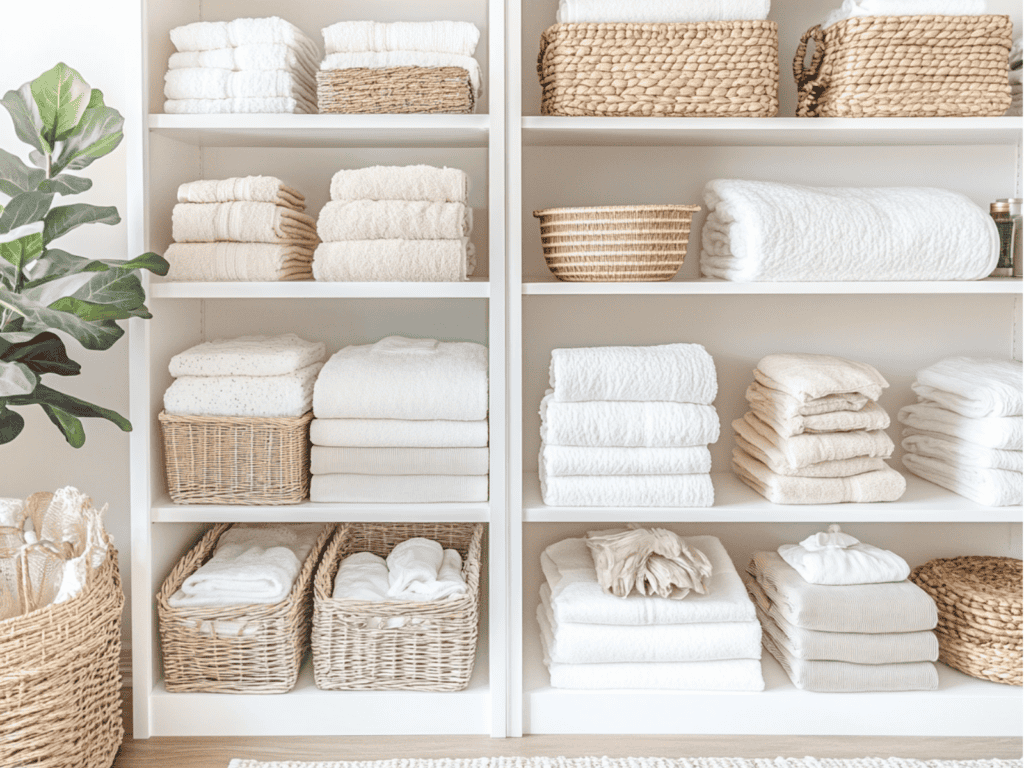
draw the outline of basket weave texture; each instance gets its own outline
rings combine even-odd
[[[668,281],[677,274],[685,259],[693,214],[701,208],[693,205],[645,205],[547,209],[533,212],[540,221],[541,239],[547,265],[557,279],[564,281],[593,282]]]
[[[445,113],[466,114],[474,112],[475,98],[468,71],[459,67],[396,67],[383,69],[357,68],[338,70],[322,70],[317,72],[317,96],[320,113],[369,114]]]
[[[939,659],[951,667],[974,677],[1012,685],[1022,685],[1022,652],[1024,648],[1022,625],[1022,561],[1013,558],[972,556],[932,560],[914,569],[909,578],[932,596],[938,608],[938,624],[936,629],[940,650]]]
[[[158,417],[162,428],[168,491],[173,502],[180,504],[219,504],[264,505],[295,504],[307,499],[310,483],[309,458],[310,454],[309,425],[313,417],[311,411],[300,417],[268,418],[170,415],[162,411]]]
[[[818,25],[804,34],[794,57],[794,73],[798,87],[798,117],[888,117],[997,116],[1003,114],[1012,102],[1007,70],[1012,28],[1009,16],[986,15],[982,16],[905,16],[852,18],[837,23],[824,30]],[[810,66],[804,66],[808,41],[814,38],[814,54]]]
[[[168,601],[188,577],[213,556],[219,538],[230,528],[230,524],[218,524],[205,533],[199,542],[172,570],[156,596],[166,689],[170,692],[196,692],[266,694],[287,692],[295,686],[302,661],[309,646],[313,577],[317,563],[334,530],[334,525],[326,525],[307,557],[286,600],[275,604],[173,608]],[[219,634],[216,622],[231,623],[231,631]]]
[[[474,664],[478,634],[480,583],[484,528],[483,524],[431,523],[399,524],[352,524],[340,528],[324,555],[323,561],[316,575],[312,639],[315,682],[319,688],[329,690],[378,690],[459,691],[468,687]],[[334,583],[341,560],[352,553],[368,551],[385,558],[397,543],[416,537],[432,538],[446,548],[456,549],[463,558],[463,575],[469,589],[465,595],[427,602],[398,601],[376,602],[333,599]],[[387,628],[388,619],[404,618],[404,626]]]
[[[778,113],[779,62],[777,24],[766,21],[733,21],[725,22],[628,24],[622,23],[556,24],[542,34],[537,70],[543,90],[541,109],[543,115],[580,116],[725,116],[770,117]]]

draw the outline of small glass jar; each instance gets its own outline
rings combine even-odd
[[[1010,204],[1003,199],[990,204],[990,214],[996,225],[1000,240],[999,249],[999,256],[996,268],[991,272],[990,277],[1013,277],[1014,220],[1010,212]]]
[[[1013,265],[1013,277],[1024,277],[1024,216],[1022,216],[1022,205],[1024,205],[1024,199],[1020,198],[998,199],[996,202],[1006,202],[1009,206],[1009,212],[1014,222],[1012,255]]]

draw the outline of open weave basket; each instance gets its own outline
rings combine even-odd
[[[798,117],[889,117],[996,116],[1004,114],[1011,101],[1008,73],[1008,56],[1011,43],[1012,22],[1008,16],[985,15],[981,16],[918,16],[856,17],[839,22],[824,30],[818,25],[804,34],[794,59],[794,73],[798,87]],[[804,66],[808,41],[813,38],[815,45],[811,64]]]
[[[317,97],[320,113],[372,114],[438,113],[465,114],[474,112],[475,97],[467,69],[456,67],[410,67],[380,69],[356,68],[337,70],[322,70],[317,72]]]
[[[476,654],[484,528],[483,524],[437,523],[393,524],[352,523],[341,528],[327,549],[315,580],[315,607],[312,636],[314,671],[317,687],[329,690],[379,690],[458,691],[468,687]],[[400,601],[376,602],[333,599],[334,583],[341,560],[352,553],[370,552],[386,558],[396,544],[418,536],[438,541],[443,547],[457,550],[463,559],[463,576],[469,589],[464,595],[426,602]],[[387,619],[404,618],[404,627],[386,627]]]
[[[777,24],[766,21],[732,21],[724,22],[631,24],[621,23],[555,24],[542,34],[537,70],[543,90],[541,109],[543,115],[582,116],[726,116],[769,117],[778,113],[779,62]]]

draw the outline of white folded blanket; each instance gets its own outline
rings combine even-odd
[[[701,344],[679,343],[646,347],[628,346],[565,348],[552,350],[549,377],[555,400],[561,402],[608,401],[659,401],[710,405],[717,395],[717,377],[713,359]]]
[[[328,447],[314,445],[311,450],[311,473],[316,474],[328,474],[337,473],[379,475],[486,475],[489,471],[488,448],[416,448],[404,447],[384,448]]]
[[[1023,475],[1018,471],[1011,471],[954,465],[938,459],[907,453],[903,455],[903,464],[911,472],[929,481],[983,505],[997,507],[1022,505],[1024,490]]]
[[[299,211],[305,211],[305,196],[277,178],[268,176],[248,176],[216,180],[201,180],[185,183],[179,186],[177,196],[178,203],[213,203],[243,201],[272,203]]]
[[[353,240],[320,243],[314,255],[313,272],[315,279],[320,281],[389,282],[465,282],[473,270],[469,270],[467,244],[464,238],[454,239],[385,239]]]
[[[358,552],[345,557],[340,564],[336,577],[332,597],[338,599],[380,602],[388,600],[389,574],[387,564],[383,558],[370,552]]]
[[[193,68],[168,70],[165,76],[164,94],[167,99],[221,99],[286,97],[316,105],[316,95],[310,80],[306,77],[282,70],[233,71],[218,69]]]
[[[910,567],[903,558],[893,552],[862,543],[853,537],[841,532],[838,525],[831,525],[826,533],[819,533],[807,538],[795,545],[781,545],[777,550],[780,556],[806,581],[813,584],[839,585],[881,583],[904,581],[910,576]]]
[[[284,44],[263,43],[211,50],[178,52],[170,55],[168,67],[172,70],[200,68],[236,71],[267,71],[278,70],[289,71],[303,76],[315,86],[315,76],[319,63],[319,59],[312,58],[303,50],[299,50]]]
[[[317,363],[291,373],[278,376],[185,376],[177,378],[164,393],[164,407],[167,414],[180,415],[284,417],[297,417],[307,413],[312,407],[314,384],[323,364]]]
[[[479,62],[473,56],[448,53],[417,51],[387,51],[381,52],[331,53],[321,62],[320,69],[324,71],[351,69],[387,69],[403,67],[416,67],[431,68],[454,67],[464,69],[467,73],[475,98],[480,99],[482,92],[482,75]]]
[[[342,474],[313,475],[311,482],[310,499],[315,502],[402,503],[481,502],[488,500],[488,476],[437,475],[389,476]]]
[[[987,448],[944,435],[907,428],[903,430],[902,447],[909,453],[940,460],[950,465],[1005,470],[1019,473],[1024,472],[1024,455],[1022,451]]]
[[[488,445],[489,429],[488,420],[470,421],[370,419],[330,419],[316,418],[311,423],[310,437],[313,444],[320,446],[380,448],[421,448],[484,447]]]
[[[314,220],[304,213],[270,203],[239,201],[211,204],[178,203],[172,210],[172,236],[177,243],[194,242],[205,243],[217,241],[252,242],[257,243],[299,243],[314,244],[318,242]]]
[[[914,429],[948,436],[984,447],[1006,450],[1021,450],[1024,444],[1024,418],[1017,416],[974,418],[965,417],[934,404],[922,402],[904,407],[898,412],[897,419],[901,424]]]
[[[807,403],[837,395],[857,394],[876,402],[889,384],[877,369],[869,364],[829,355],[806,353],[777,353],[765,356],[758,363],[754,371],[755,380],[767,388],[785,393],[799,401]],[[828,407],[832,409],[830,400]]]
[[[556,17],[557,23],[597,23],[620,22],[645,23],[687,23],[744,20],[767,20],[770,8],[770,0],[640,0],[627,4],[610,0],[560,0]]]
[[[480,38],[480,30],[474,23],[457,21],[401,22],[346,21],[333,24],[322,30],[326,53],[380,51],[428,51],[473,56]]]
[[[977,418],[1021,415],[1024,411],[1024,369],[1019,361],[985,358],[949,357],[917,372],[917,381],[911,386],[917,394],[924,399],[933,401],[947,409],[968,417]]]
[[[768,424],[781,438],[792,437],[806,433],[827,433],[836,432],[884,430],[890,426],[890,417],[876,402],[870,402],[858,411],[841,411],[809,416],[798,416],[790,418],[780,418],[773,410],[764,409],[758,404],[751,404],[751,411],[764,422]]]
[[[999,243],[997,230],[989,214],[963,194],[932,188],[817,188],[757,181],[719,179],[708,182],[703,196],[709,212],[702,233],[701,269],[703,276],[744,282],[763,281],[835,281],[968,280],[986,278],[997,264]]]
[[[291,333],[274,336],[245,336],[229,339],[217,339],[199,344],[173,356],[169,364],[169,372],[173,377],[188,376],[275,376],[287,374],[323,361],[326,355],[325,345],[321,342],[309,342]]]
[[[469,176],[461,169],[423,165],[404,166],[374,166],[356,169],[345,169],[337,171],[332,178],[330,192],[332,200],[339,201],[362,200],[397,200],[468,203]]]
[[[218,242],[214,243],[171,243],[163,253],[170,265],[168,276],[170,280],[189,282],[262,282],[304,280],[313,280],[313,245],[291,244]]]
[[[755,433],[778,451],[771,456],[777,463],[795,471],[815,464],[859,457],[888,458],[895,448],[893,442],[883,430],[824,433],[810,433],[789,437],[781,437],[768,425],[751,412],[747,412],[742,419],[735,420],[732,425],[736,432],[750,442],[759,445],[753,438]]]
[[[844,459],[818,462],[802,467],[793,467],[785,455],[773,444],[758,432],[746,421],[741,419],[734,422],[736,447],[763,464],[775,474],[797,477],[822,478],[836,478],[847,477],[885,468],[884,458],[861,456]]]
[[[311,103],[306,99],[297,99],[289,97],[273,97],[253,98],[213,99],[192,99],[166,100],[164,104],[164,113],[170,114],[315,114],[317,110],[315,103]]]
[[[540,477],[541,492],[545,504],[549,506],[586,507],[711,507],[714,503],[714,490],[710,474],[657,475],[637,476],[578,476],[546,477],[542,471]]]
[[[710,473],[712,464],[710,451],[702,446],[674,448],[586,447],[551,445],[542,442],[539,457],[539,465],[543,467],[542,473],[549,478],[565,476],[674,475]]]
[[[832,11],[826,18],[822,26],[826,28],[840,21],[852,18],[868,16],[905,16],[928,15],[953,16],[966,15],[982,15],[987,13],[987,0],[844,0],[840,8]]]
[[[284,44],[316,60],[320,57],[318,46],[296,26],[279,17],[261,18],[240,18],[227,22],[196,22],[175,28],[170,31],[170,39],[178,51],[200,51],[222,49],[257,44]]]
[[[472,228],[471,210],[462,203],[447,203],[424,201],[390,200],[382,201],[368,200],[330,201],[321,209],[317,224],[318,236],[325,242],[371,240],[456,240],[470,236]]]
[[[748,387],[745,393],[745,397],[753,409],[773,414],[778,419],[791,419],[803,416],[813,416],[845,411],[856,411],[865,407],[869,400],[866,396],[858,393],[850,393],[834,394],[805,401],[780,390],[772,389],[755,380]]]

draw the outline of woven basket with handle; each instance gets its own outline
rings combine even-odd
[[[397,67],[382,69],[356,68],[337,70],[322,70],[317,73],[317,97],[320,113],[373,114],[437,113],[466,114],[474,112],[475,98],[468,71],[459,67]]]

